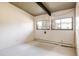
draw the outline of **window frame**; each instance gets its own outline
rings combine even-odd
[[[61,29],[61,25],[60,25],[60,29],[54,29],[54,28],[52,28],[53,26],[52,23],[54,20],[51,20],[51,30],[73,30],[73,17],[65,17],[65,18],[59,18],[60,21],[61,19],[72,18],[72,25],[71,24],[72,28],[71,29]],[[58,19],[55,19],[55,20],[58,20]],[[60,23],[61,24],[61,23]]]
[[[51,25],[50,24],[50,20],[37,20],[36,23],[36,30],[50,30]],[[37,21],[38,22],[39,21],[49,21],[49,29],[38,29]]]

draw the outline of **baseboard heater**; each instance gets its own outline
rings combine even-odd
[[[65,47],[74,48],[76,48],[71,45],[73,44],[71,44],[60,42],[52,41],[41,39],[34,39],[37,41],[47,43],[57,45],[58,45]]]

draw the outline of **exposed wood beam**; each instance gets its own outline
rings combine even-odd
[[[45,10],[49,16],[51,16],[51,12],[41,3],[43,2],[36,2],[39,6]]]

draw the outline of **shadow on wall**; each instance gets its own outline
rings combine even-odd
[[[33,31],[31,32],[30,33],[26,38],[24,43],[30,42],[30,41],[34,40],[34,36],[33,38],[34,34],[33,35],[34,32]]]
[[[23,43],[28,40],[32,40],[33,38],[33,36],[31,36],[33,32],[33,16],[31,16],[31,15],[16,7],[6,2],[7,3],[2,3],[1,1],[0,6],[0,49],[2,49],[10,47],[14,45]]]

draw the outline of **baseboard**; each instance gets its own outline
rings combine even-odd
[[[53,41],[41,39],[34,39],[37,41],[47,43],[57,45],[63,46],[64,47],[75,48],[72,44],[64,43]]]

